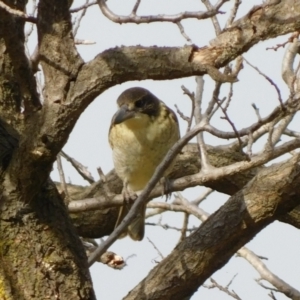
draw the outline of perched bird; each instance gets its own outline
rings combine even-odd
[[[174,112],[148,90],[138,87],[136,87],[125,90],[117,99],[117,103],[119,108],[113,117],[109,132],[109,140],[113,153],[114,169],[123,182],[123,188],[124,204],[120,211],[116,226],[120,223],[127,213],[130,208],[130,199],[134,199],[136,196],[135,192],[143,189],[151,178],[156,168],[163,159],[168,151],[180,137],[178,122],[177,118]],[[134,240],[143,240],[144,232],[145,213],[146,207],[144,206],[139,212],[136,217],[128,227],[127,231],[124,235],[128,235]],[[164,176],[168,175],[169,167]]]

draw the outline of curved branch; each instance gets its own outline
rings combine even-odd
[[[219,10],[223,4],[230,0],[221,0],[214,6],[208,11],[204,12],[185,12],[174,15],[167,15],[145,16],[137,16],[135,7],[131,14],[127,16],[116,15],[116,14],[112,12],[106,4],[104,0],[98,0],[98,5],[104,16],[105,16],[110,20],[117,23],[121,24],[126,23],[132,23],[139,24],[143,23],[162,22],[171,22],[176,23],[182,21],[183,19],[187,19],[192,18],[200,20],[201,19],[206,19],[216,15],[216,14],[220,13]]]
[[[298,39],[294,37],[293,41],[288,47],[285,53],[282,63],[282,77],[285,82],[290,90],[291,91],[295,90],[294,89],[295,75],[296,77],[295,71],[293,67],[294,61],[296,56],[299,52],[300,47],[300,43]]]
[[[280,4],[267,6],[263,5],[254,7],[248,14],[233,23],[230,28],[226,29],[211,42],[209,46],[201,48],[193,47],[184,47],[180,48],[168,47],[121,47],[107,50],[100,54],[81,68],[76,81],[68,97],[70,102],[76,102],[80,106],[86,107],[94,98],[113,85],[132,80],[137,80],[152,79],[159,80],[180,78],[189,76],[202,75],[213,72],[210,67],[219,68],[224,66],[238,56],[247,51],[254,45],[262,41],[291,32],[296,31],[300,29],[300,2],[294,2],[292,9],[288,1],[280,1]]]

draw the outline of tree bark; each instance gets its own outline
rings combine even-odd
[[[0,274],[0,299],[95,299],[94,293],[83,246],[71,222],[64,204],[55,187],[48,178],[51,170],[51,166],[60,148],[45,152],[45,136],[42,140],[39,131],[47,130],[43,125],[44,117],[36,90],[36,82],[24,49],[24,21],[12,15],[3,9],[0,9],[0,117],[1,167],[0,190],[1,195],[0,206],[1,215],[0,222],[0,234],[1,238],[0,251],[1,255]],[[62,28],[66,25],[60,17],[59,11],[66,11],[69,18],[67,1],[49,1],[47,8],[45,1],[40,1],[40,17],[45,9],[52,17],[57,16]],[[5,1],[12,8],[24,11],[26,1]],[[49,17],[42,20],[49,25],[51,33],[54,26]],[[68,31],[64,34],[70,35],[71,26],[69,21]]]

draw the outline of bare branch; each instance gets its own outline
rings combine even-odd
[[[297,290],[281,279],[269,270],[263,262],[250,250],[243,247],[239,250],[238,254],[248,261],[257,271],[260,274],[261,278],[267,281],[273,285],[276,289],[278,291],[284,294],[289,298],[294,299],[300,299],[300,291]]]
[[[210,285],[205,285],[206,288],[210,289],[217,288],[221,291],[227,294],[233,298],[238,300],[242,300],[234,291],[230,291],[227,284],[226,288],[216,282],[213,278],[210,278],[210,281],[213,283]],[[232,281],[231,279],[231,281],[230,284]]]
[[[294,89],[294,84],[296,73],[294,70],[293,66],[295,58],[299,51],[300,43],[298,40],[298,38],[294,38],[292,44],[291,42],[284,55],[284,57],[282,63],[282,77],[292,93],[293,93]]]
[[[82,20],[85,15],[86,14],[89,2],[89,0],[86,0],[86,2],[84,6],[85,6],[82,10],[78,17],[76,18],[75,19],[72,23],[73,23],[73,34],[74,38],[76,36]]]
[[[63,151],[60,151],[61,154],[68,162],[72,163],[71,164],[74,168],[82,177],[82,178],[86,180],[90,183],[94,183],[95,181],[93,177],[87,168],[87,167],[84,166],[79,162],[67,154]]]
[[[226,23],[225,28],[227,28],[231,26],[235,18],[239,7],[242,2],[241,0],[235,0],[234,4],[229,17]]]
[[[168,224],[167,223],[163,224],[160,222],[155,223],[147,222],[146,221],[145,225],[150,226],[157,226],[162,228],[166,230],[170,229],[173,230],[181,232],[182,230],[183,229],[178,227],[172,226],[171,226]],[[195,231],[196,228],[186,228],[186,232],[191,232]],[[160,214],[163,212],[168,211],[166,208],[166,210],[162,209],[158,209],[161,211],[155,215]],[[152,209],[155,210],[155,208]],[[156,201],[155,203],[157,203]]]
[[[182,36],[189,42],[192,43],[192,42],[191,38],[187,35],[182,24],[180,23],[182,22],[176,22],[176,24],[178,27]]]
[[[276,44],[276,46],[271,47],[267,47],[266,50],[272,50],[277,51],[278,49],[282,47],[283,49],[288,43],[292,43],[295,37],[297,39],[299,36],[299,32],[295,31],[297,32],[295,32],[283,43]]]
[[[263,121],[262,120],[259,112],[259,108],[254,104],[256,103],[252,103],[252,106],[254,110],[259,122]]]
[[[70,9],[70,13],[75,13],[88,8],[92,6],[97,4],[97,1],[93,1],[89,3],[87,2],[84,4],[76,8]]]
[[[186,87],[182,85],[181,88],[183,90],[184,94],[185,94],[190,98],[192,106],[191,109],[191,113],[190,115],[188,124],[186,132],[190,131],[194,115],[195,105],[195,97],[194,93],[191,93]]]
[[[214,26],[216,35],[219,35],[221,31],[221,29],[220,25],[216,16],[212,16],[211,18],[213,25]],[[209,0],[200,0],[203,2],[207,9],[209,11],[213,9],[213,7]]]
[[[149,242],[150,243],[151,243],[154,248],[157,252],[161,258],[162,259],[164,259],[164,256],[163,255],[157,247],[153,242],[154,241],[151,241],[147,236],[147,238]]]
[[[191,122],[189,117],[185,116],[181,110],[180,112],[180,110],[176,104],[175,105],[176,111],[181,118],[185,121],[189,123],[188,124]]]
[[[210,188],[206,188],[205,192],[204,192],[191,202],[193,204],[197,206],[205,200],[206,200],[209,195],[214,192],[214,190]]]
[[[181,234],[179,239],[179,243],[180,242],[184,239],[186,238],[186,234],[188,230],[188,224],[189,218],[189,214],[185,213],[184,212],[184,216],[183,225],[181,229]]]
[[[230,119],[227,113],[227,112],[222,106],[218,100],[217,99],[217,103],[220,108],[222,111],[225,117],[225,118],[231,126],[234,132],[235,133],[239,143],[241,151],[242,151],[243,145],[241,138],[238,131],[237,130],[234,124]]]
[[[137,16],[134,11],[130,15],[126,16],[117,15],[110,10],[106,4],[104,0],[98,0],[98,4],[102,12],[106,17],[112,21],[120,24],[127,23],[134,23],[139,24],[143,23],[160,22],[170,22],[175,23],[179,22],[184,19],[193,18],[200,20],[201,19],[206,19],[211,17],[221,12],[219,10],[223,4],[230,0],[221,0],[215,5],[214,5],[212,9],[206,12],[185,12],[174,15],[168,15],[146,16]]]
[[[138,9],[140,4],[141,0],[136,0],[136,2],[132,10],[132,14],[131,12],[132,15],[136,15]]]
[[[283,102],[281,95],[280,89],[278,87],[274,82],[273,80],[263,73],[256,67],[249,62],[249,61],[244,58],[244,61],[250,66],[254,69],[262,76],[273,86],[274,86],[275,89],[277,93],[279,102],[282,109],[284,109]]]
[[[282,119],[279,124],[276,128],[274,128],[272,136],[272,144],[273,146],[279,142],[281,137],[283,133],[286,129],[287,127],[293,119],[294,115],[294,113],[283,118]]]
[[[61,160],[61,158],[60,153],[57,157],[57,166],[61,183],[62,185],[65,196],[64,199],[67,206],[70,200],[68,191],[67,186],[65,179],[63,168]]]
[[[292,137],[300,138],[300,132],[294,131],[295,130],[285,129],[284,134],[285,134]]]
[[[29,16],[23,12],[19,10],[11,8],[11,7],[6,4],[2,1],[0,1],[0,8],[4,9],[4,10],[13,15],[17,17],[21,18],[26,21],[29,22],[33,23],[37,23],[37,19],[35,17],[31,16]]]

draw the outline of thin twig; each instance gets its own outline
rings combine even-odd
[[[166,230],[173,230],[181,232],[182,228],[177,227],[173,226],[171,226],[168,224],[156,223],[150,222],[146,222],[145,225],[148,226],[157,226],[162,228]],[[192,232],[196,230],[195,226],[194,228],[186,228],[186,232]],[[155,203],[157,203],[156,201]]]
[[[218,36],[221,32],[221,28],[218,20],[216,16],[217,15],[215,15],[211,17],[212,22],[215,29],[216,36]],[[201,0],[204,4],[209,12],[211,10],[213,9],[213,5],[211,4],[209,0]]]
[[[141,0],[137,0],[132,10],[131,15],[136,16],[137,11],[139,7]]]
[[[176,104],[175,105],[176,111],[181,118],[189,124],[190,122],[190,118],[184,115],[182,111],[180,110]]]
[[[69,10],[71,14],[72,13],[75,13],[88,8],[92,6],[97,4],[97,1],[92,1],[94,2],[86,3],[76,8],[73,8]]]
[[[225,118],[231,126],[236,135],[237,138],[239,142],[240,148],[242,151],[243,145],[243,144],[240,136],[234,124],[230,119],[226,111],[219,102],[218,100],[217,103],[219,107],[222,111],[225,117]]]
[[[230,87],[229,92],[227,98],[227,102],[226,100],[224,107],[224,109],[226,112],[231,102],[233,94],[233,83],[230,83]]]
[[[227,294],[235,299],[239,300],[243,300],[232,290],[231,292],[227,287],[224,287],[218,283],[212,278],[210,278],[210,281],[213,283],[210,285],[205,285],[206,288],[210,289],[217,288],[221,291]]]
[[[176,22],[176,24],[178,27],[182,36],[189,42],[192,43],[192,42],[191,38],[187,35],[182,24],[180,23],[182,22]]]
[[[300,132],[288,129],[285,129],[284,134],[288,136],[293,137],[300,138]]]
[[[73,29],[73,34],[74,38],[76,36],[82,20],[85,15],[87,11],[88,6],[87,5],[89,4],[89,0],[86,0],[85,7],[85,9],[84,7],[78,17],[74,20]]]
[[[203,202],[203,201],[207,199],[208,196],[214,192],[214,190],[210,188],[206,188],[206,190],[202,193],[204,194],[199,195],[196,199],[191,202],[194,205],[199,206],[199,204]]]
[[[87,180],[90,184],[94,183],[95,181],[93,177],[89,171],[88,171],[87,167],[84,166],[79,162],[75,159],[70,156],[63,151],[60,152],[60,153],[67,161],[71,163],[71,164],[77,172],[81,175],[83,179]]]
[[[277,93],[279,102],[282,110],[286,109],[285,108],[283,104],[283,100],[282,99],[280,90],[277,85],[276,85],[272,79],[263,73],[256,67],[249,62],[249,61],[244,58],[243,58],[246,63],[254,69],[270,83],[275,89]]]
[[[65,200],[65,204],[66,202],[67,206],[70,200],[68,191],[67,186],[65,179],[62,163],[61,159],[61,155],[59,153],[57,156],[57,166],[61,183],[62,185],[65,196],[64,198]]]
[[[277,45],[272,47],[267,47],[266,50],[272,50],[277,51],[280,47],[284,48],[286,44],[291,43],[293,42],[294,38],[298,38],[299,36],[299,32],[296,32],[294,33],[288,38],[286,42],[282,43],[275,44]]]
[[[240,5],[243,2],[240,0],[235,0],[234,4],[229,17],[226,23],[225,28],[227,28],[231,26],[237,14],[238,9]]]
[[[258,119],[258,122],[262,122],[260,121],[262,120],[259,112],[259,108],[254,104],[256,103],[252,103],[251,105],[253,108]]]
[[[148,240],[152,245],[157,252],[161,258],[162,259],[164,259],[164,257],[162,253],[160,251],[156,246],[153,241],[149,240],[151,239],[147,237]]]
[[[183,224],[181,229],[181,233],[178,243],[179,243],[185,239],[186,237],[186,235],[188,227],[189,218],[189,214],[185,213],[184,214]]]
[[[186,94],[190,99],[192,104],[191,111],[191,115],[190,115],[188,124],[186,132],[190,131],[194,115],[195,105],[195,97],[194,93],[190,92],[183,84],[181,87],[182,91],[183,89],[184,94]]]

